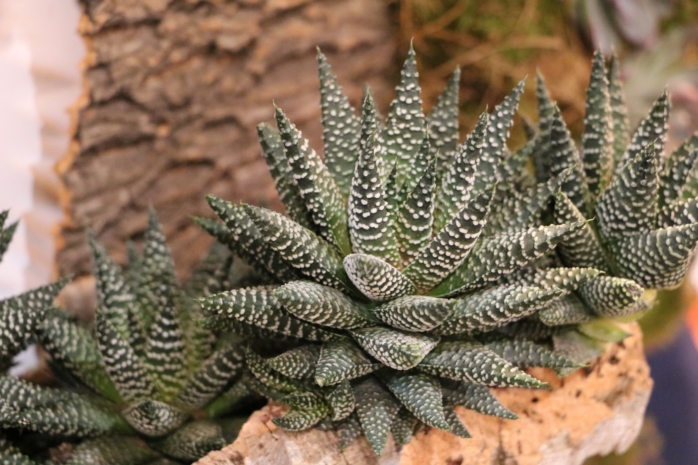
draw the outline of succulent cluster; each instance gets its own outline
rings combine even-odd
[[[386,121],[380,117],[368,90],[358,116],[342,92],[323,55],[319,53],[324,149],[324,162],[280,109],[276,109],[277,128],[258,126],[263,153],[288,216],[210,196],[209,203],[222,222],[197,217],[196,222],[219,241],[187,286],[178,286],[169,249],[152,213],[142,256],[132,247],[127,271],[122,271],[92,237],[98,300],[94,325],[88,327],[54,305],[54,299],[66,280],[0,302],[0,364],[7,369],[14,355],[34,341],[42,345],[60,388],[44,387],[11,377],[0,377],[0,462],[11,464],[57,464],[164,465],[191,462],[232,440],[236,420],[224,416],[252,392],[290,406],[287,414],[273,420],[281,429],[300,430],[316,426],[338,430],[342,448],[364,433],[376,454],[382,453],[389,433],[404,444],[422,424],[470,437],[455,410],[457,406],[508,419],[517,418],[491,394],[489,387],[547,388],[523,369],[548,366],[563,376],[597,357],[607,343],[627,336],[619,320],[636,318],[650,305],[652,290],[680,284],[698,239],[698,136],[664,156],[669,101],[664,93],[630,139],[615,60],[608,67],[599,53],[593,61],[582,141],[576,144],[539,77],[537,126],[524,120],[529,141],[513,152],[506,142],[524,82],[490,113],[484,112],[472,132],[459,144],[457,70],[429,115],[423,113],[414,52],[410,51]],[[0,216],[0,258],[15,228],[4,228],[7,213]]]
[[[266,285],[222,292],[199,300],[209,324],[280,342],[278,347],[259,352],[246,345],[245,368],[249,388],[291,407],[275,424],[290,431],[319,425],[338,429],[342,448],[363,432],[377,455],[382,452],[389,432],[404,444],[420,424],[439,428],[463,437],[470,435],[453,408],[459,406],[505,418],[516,418],[489,392],[488,386],[547,387],[521,369],[536,366],[555,368],[563,376],[600,354],[606,341],[617,341],[628,335],[613,319],[635,317],[648,308],[652,290],[680,284],[698,239],[696,137],[665,158],[662,154],[667,130],[668,100],[664,92],[630,140],[615,60],[607,67],[602,54],[595,54],[586,101],[585,132],[577,146],[541,78],[538,82],[539,124],[526,123],[529,141],[515,152],[507,149],[507,140],[524,82],[490,113],[485,112],[462,144],[458,144],[458,70],[428,116],[423,113],[414,52],[410,50],[385,123],[379,116],[368,90],[357,116],[323,56],[319,55],[325,163],[280,109],[276,109],[277,130],[263,124],[258,127],[263,153],[288,216],[255,206],[235,204],[211,196],[207,199],[222,223],[199,219],[202,226],[265,277]]]
[[[233,439],[237,420],[220,417],[250,395],[242,383],[243,353],[238,340],[230,337],[217,338],[199,324],[199,308],[190,296],[203,296],[226,289],[231,282],[231,257],[224,247],[214,247],[188,284],[182,288],[176,282],[172,260],[155,215],[151,214],[142,256],[133,248],[128,273],[124,273],[94,239],[90,238],[95,265],[98,300],[94,328],[73,320],[66,311],[53,307],[53,301],[65,280],[2,302],[0,337],[4,357],[9,358],[31,341],[38,342],[49,355],[48,364],[62,388],[43,387],[12,377],[0,377],[0,464],[62,463],[76,465],[122,465],[191,463],[212,450],[218,450]],[[62,443],[62,458],[49,461],[50,449]]]

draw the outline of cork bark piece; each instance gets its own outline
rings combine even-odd
[[[627,450],[639,434],[645,410],[653,384],[643,352],[641,333],[634,324],[631,328],[632,336],[619,344],[609,346],[606,353],[589,366],[561,379],[548,369],[530,370],[533,375],[550,383],[553,389],[549,391],[533,391],[518,389],[495,389],[495,394],[504,405],[519,416],[519,420],[505,420],[481,415],[469,410],[459,409],[459,414],[473,436],[468,440],[434,429],[419,432],[409,444],[398,450],[390,439],[383,456],[377,459],[364,438],[358,439],[342,452],[337,449],[336,433],[316,429],[295,433],[279,430],[270,420],[284,411],[279,405],[270,405],[254,413],[243,427],[239,436],[233,444],[198,461],[197,465],[454,465],[580,465],[589,457]]]
[[[74,130],[70,151],[56,166],[63,184],[59,197],[67,217],[60,229],[57,259],[60,275],[87,273],[91,267],[83,228],[89,226],[121,262],[125,254],[125,240],[140,237],[145,226],[148,206],[152,204],[158,211],[180,271],[189,270],[211,242],[191,221],[189,215],[211,216],[203,195],[210,193],[230,200],[280,208],[269,174],[260,153],[255,125],[273,119],[273,101],[282,108],[318,149],[322,149],[316,57],[316,46],[323,48],[348,96],[357,104],[365,83],[371,85],[376,95],[391,99],[387,78],[394,48],[386,4],[369,0],[242,0],[238,1],[148,0],[81,0],[84,13],[79,28],[89,50],[84,62],[84,94],[73,110]]]

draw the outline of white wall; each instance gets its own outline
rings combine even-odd
[[[77,32],[80,9],[76,0],[0,0],[0,210],[10,209],[10,220],[21,219],[20,227],[0,266],[0,299],[48,282],[54,278],[54,233],[62,215],[52,194],[58,182],[52,166],[65,153],[69,143],[71,122],[67,110],[81,94],[81,79],[80,62],[85,54],[84,44]]]

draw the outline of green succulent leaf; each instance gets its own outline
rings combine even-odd
[[[434,217],[435,168],[434,163],[430,163],[406,200],[398,210],[395,225],[395,233],[401,254],[404,258],[402,264],[408,264],[428,245],[432,237],[432,225]]]
[[[442,392],[445,405],[460,406],[484,414],[506,419],[517,419],[516,415],[504,407],[492,394],[487,386],[472,383],[465,381],[442,380]]]
[[[392,424],[390,429],[396,442],[399,444],[404,445],[408,443],[413,436],[416,425],[417,419],[407,408],[401,407]]]
[[[317,235],[279,214],[266,209],[245,205],[246,212],[264,238],[269,246],[276,251],[284,262],[291,267],[300,275],[324,285],[342,290],[348,289],[350,284],[342,265],[342,260],[338,252],[331,246]]]
[[[203,457],[210,452],[222,449],[227,443],[222,430],[221,426],[211,421],[201,420],[193,422],[187,424],[178,429],[164,439],[156,443],[155,447],[168,456],[179,460],[188,461],[193,461]]]
[[[490,386],[507,387],[541,388],[547,385],[520,370],[483,345],[475,341],[462,340],[442,342],[424,358],[418,366],[420,370],[433,375],[452,379]]]
[[[294,317],[284,309],[274,295],[275,287],[262,287],[260,288],[249,288],[232,290],[201,299],[198,301],[209,320],[209,324],[234,320],[247,324],[252,325],[284,335],[312,341],[334,340],[339,336]]]
[[[304,201],[311,220],[321,237],[345,254],[351,252],[347,223],[347,213],[342,195],[325,165],[296,127],[292,124],[281,110],[276,107],[276,120],[283,141],[287,159],[301,196]],[[270,236],[266,232],[262,232],[266,236]]]
[[[356,288],[364,295],[373,301],[382,302],[417,292],[413,282],[395,267],[377,257],[365,254],[350,254],[344,258],[343,264],[349,278]]]
[[[404,296],[383,304],[373,309],[373,313],[380,320],[394,328],[416,332],[425,332],[433,329],[442,324],[451,314],[456,301],[425,296],[412,295],[410,296]]]
[[[441,388],[437,380],[423,373],[399,372],[385,373],[382,378],[389,389],[400,402],[405,407],[417,418],[427,425],[449,431],[449,424],[444,417]]]
[[[567,295],[553,302],[544,308],[537,314],[539,320],[546,325],[551,326],[571,325],[585,322],[595,318],[595,314],[582,303],[578,296],[574,295]]]
[[[436,331],[444,335],[466,333],[470,334],[489,331],[528,316],[562,296],[565,292],[557,287],[543,288],[533,286],[511,285],[504,285],[479,292],[457,300],[453,312]]]
[[[568,234],[567,238],[558,245],[557,250],[564,263],[568,265],[597,268],[604,271],[608,271],[608,265],[598,238],[591,224],[587,223],[576,232]],[[566,224],[585,220],[585,216],[567,196],[562,192],[558,192],[555,197],[555,203],[553,215],[555,224]]]
[[[163,402],[151,399],[144,399],[130,405],[121,412],[122,417],[136,430],[142,434],[149,437],[158,437],[170,433],[181,426],[188,418],[187,413],[178,408]]]
[[[349,445],[361,435],[363,431],[357,415],[354,413],[345,419],[337,422],[337,430],[339,438],[338,443],[338,449],[343,452]]]
[[[594,55],[589,86],[587,91],[584,123],[585,127],[582,139],[582,157],[584,169],[590,192],[593,196],[599,195],[609,182],[613,172],[614,163],[613,144],[613,124],[611,112],[609,85],[606,74],[603,53],[599,50]]]
[[[578,293],[584,303],[596,313],[601,316],[612,317],[616,317],[628,315],[644,309],[642,298],[644,289],[632,280],[609,276],[599,276],[579,286]]]
[[[456,68],[450,78],[446,86],[431,111],[426,118],[428,135],[431,142],[431,156],[436,159],[436,174],[439,179],[441,174],[452,163],[458,143],[459,136],[458,113],[458,98],[461,73],[460,68]]]
[[[641,232],[654,227],[657,214],[658,190],[658,166],[660,153],[656,144],[650,143],[624,166],[619,171],[611,184],[601,197],[596,208],[600,230],[606,236]]]
[[[354,395],[351,384],[346,380],[338,384],[326,395],[326,399],[331,408],[331,416],[333,421],[337,421],[345,419],[355,410],[356,406]]]
[[[334,328],[349,329],[371,325],[374,321],[365,305],[360,304],[338,290],[308,281],[295,281],[275,289],[273,295],[283,308],[298,318],[321,326]]]
[[[298,431],[310,428],[316,424],[330,413],[330,408],[328,404],[320,395],[309,392],[303,392],[301,393],[292,393],[284,398],[284,402],[292,406],[290,411],[281,417],[272,419],[273,423],[280,428],[291,431]]]
[[[299,224],[309,229],[314,229],[297,183],[294,178],[284,150],[284,145],[280,133],[264,123],[257,126],[257,132],[262,148],[262,152],[278,193],[281,201],[290,217]]]
[[[369,327],[350,331],[353,337],[366,352],[387,366],[396,370],[407,370],[419,364],[426,355],[437,345],[439,338],[425,334],[411,334],[383,327]]]
[[[391,426],[400,409],[400,404],[380,382],[373,377],[365,377],[354,386],[354,394],[356,401],[356,411],[362,428],[372,448],[379,457],[382,453],[387,440],[387,436]]]
[[[608,76],[610,100],[611,115],[613,131],[613,138],[614,160],[617,167],[629,142],[629,125],[627,113],[627,109],[623,93],[622,82],[620,78],[620,66],[617,57],[614,52],[611,58],[608,68]]]
[[[486,217],[489,210],[492,196],[492,188],[485,190],[471,200],[458,213],[417,256],[404,271],[404,274],[414,282],[420,290],[425,291],[431,289],[442,281],[465,261],[479,237],[486,222]]]
[[[616,166],[617,175],[624,169],[626,165],[637,158],[642,151],[651,144],[655,145],[657,153],[661,154],[663,151],[667,133],[670,102],[665,89],[654,103],[649,113],[641,122]]]
[[[314,381],[320,386],[328,386],[337,384],[343,381],[363,376],[378,369],[381,365],[368,358],[358,345],[349,340],[344,340],[324,343],[321,348],[320,354],[315,371]]]
[[[436,207],[434,222],[434,229],[439,232],[467,203],[473,193],[475,175],[482,150],[482,142],[487,126],[489,114],[483,111],[475,128],[466,138],[465,142],[457,148],[454,158],[449,165],[443,168],[444,173],[440,176],[441,182],[441,188],[437,190],[435,199]]]
[[[303,345],[289,350],[275,357],[266,360],[267,365],[278,372],[290,378],[297,379],[303,379],[311,377],[315,372],[321,349],[320,345]]]
[[[671,153],[666,159],[660,177],[659,202],[660,208],[668,205],[683,197],[690,177],[695,173],[698,168],[697,164],[698,160],[698,132],[690,138],[683,142],[681,146]],[[691,192],[690,197],[696,198],[696,193]]]
[[[526,368],[531,367],[562,368],[567,368],[578,367],[579,365],[572,361],[558,354],[551,348],[544,344],[523,340],[515,340],[502,339],[486,343],[486,347],[504,359],[518,367]]]
[[[398,185],[402,185],[409,176],[415,158],[426,133],[426,123],[422,108],[416,60],[414,51],[411,47],[402,69],[400,83],[395,89],[396,96],[391,104],[383,137],[386,145],[387,168],[394,164],[396,168],[396,180]]]
[[[104,464],[115,465],[131,465],[145,463],[150,463],[160,455],[155,451],[147,446],[143,440],[134,436],[111,435],[87,440],[82,442],[75,447],[65,465],[100,465]]]
[[[347,197],[351,187],[351,177],[354,171],[358,152],[360,128],[361,124],[349,102],[338,83],[325,56],[318,49],[318,56],[320,87],[320,98],[323,134],[325,162],[338,188]]]

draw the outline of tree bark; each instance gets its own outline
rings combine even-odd
[[[257,142],[255,125],[273,118],[272,101],[281,107],[321,152],[316,46],[322,47],[349,96],[357,103],[365,83],[371,84],[378,96],[390,98],[386,77],[391,65],[394,47],[385,3],[371,0],[197,0],[82,0],[84,12],[80,29],[88,48],[84,76],[84,95],[74,109],[74,132],[70,152],[57,166],[63,183],[61,202],[67,217],[59,232],[58,261],[60,274],[88,272],[91,266],[83,228],[89,226],[121,262],[124,258],[126,239],[139,239],[145,226],[148,205],[156,207],[180,271],[189,270],[211,242],[190,220],[190,215],[211,216],[203,195],[210,193],[227,199],[280,208]]]
[[[363,437],[358,439],[342,452],[338,451],[336,433],[314,429],[297,433],[280,430],[270,421],[272,417],[280,415],[283,410],[279,405],[270,405],[252,415],[233,444],[198,461],[196,465],[441,465],[580,465],[589,457],[627,450],[639,434],[653,382],[642,349],[642,337],[637,325],[631,325],[632,336],[619,344],[610,346],[606,352],[587,368],[581,369],[562,380],[549,369],[531,369],[533,375],[549,383],[554,388],[549,391],[514,389],[495,389],[495,394],[503,404],[518,416],[518,420],[506,420],[482,415],[461,408],[458,413],[474,437],[464,439],[436,429],[422,430],[401,451],[390,440],[382,457],[376,457]]]

